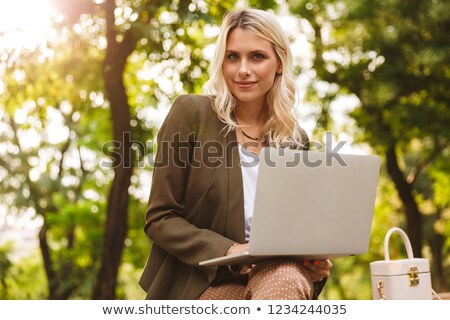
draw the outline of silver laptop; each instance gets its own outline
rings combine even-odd
[[[295,257],[301,259],[327,259],[364,253],[368,250],[380,165],[380,157],[371,155],[354,155],[313,151],[301,151],[285,149],[265,148],[261,154],[248,252],[227,256],[223,256],[200,262],[200,266],[251,264],[272,257]]]

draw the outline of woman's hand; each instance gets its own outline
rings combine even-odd
[[[241,244],[236,243],[227,251],[226,256],[230,255],[248,251],[249,247],[249,243]],[[228,266],[228,269],[234,274],[247,274],[251,271],[252,267],[249,265],[245,265],[241,266]]]
[[[311,278],[313,282],[320,281],[330,276],[330,272],[332,268],[332,264],[330,260],[306,260],[303,262],[303,266],[309,271]]]
[[[227,251],[227,255],[229,255],[237,253],[244,252],[249,250],[249,244],[247,243],[243,244],[238,244],[231,247],[230,250]]]

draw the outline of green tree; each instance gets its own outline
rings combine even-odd
[[[3,176],[1,183],[1,202],[9,206],[9,214],[19,215],[31,209],[44,221],[39,234],[39,243],[44,267],[48,282],[48,298],[63,299],[68,298],[89,278],[84,275],[91,273],[98,253],[97,249],[101,234],[96,226],[104,220],[99,213],[107,202],[102,195],[107,189],[110,174],[95,165],[100,156],[102,134],[107,136],[111,125],[103,120],[106,106],[102,100],[101,85],[97,80],[101,70],[101,56],[97,50],[92,50],[89,42],[61,30],[61,39],[67,33],[67,40],[50,43],[46,50],[23,51],[18,55],[9,55],[9,59],[2,62],[5,67],[3,77],[5,91],[1,98],[3,130],[1,139],[3,148],[0,165]],[[92,247],[91,253],[83,249]],[[73,50],[82,54],[72,55]]]

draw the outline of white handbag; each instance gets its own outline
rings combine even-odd
[[[386,234],[384,242],[384,248],[385,260],[372,262],[370,264],[372,292],[373,299],[400,300],[425,300],[432,299],[432,291],[429,262],[428,259],[418,258],[414,258],[411,244],[407,235],[401,228],[391,228]],[[398,232],[405,244],[408,259],[390,260],[389,253],[389,240],[392,233]]]

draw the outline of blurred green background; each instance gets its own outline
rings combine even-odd
[[[222,15],[229,9],[246,5],[275,12],[291,41],[300,96],[300,121],[313,140],[321,142],[325,132],[332,131],[335,141],[346,141],[344,152],[379,154],[383,160],[369,250],[366,254],[333,260],[334,268],[321,299],[371,299],[369,262],[383,259],[383,239],[388,229],[394,226],[404,228],[411,240],[415,256],[429,258],[434,289],[439,292],[450,291],[450,33],[450,2],[443,0],[358,0],[233,1],[229,0],[156,1],[132,0],[0,0],[0,299],[143,299],[145,294],[136,284],[152,244],[142,230],[150,185],[155,136],[172,100],[181,93],[201,93]],[[391,241],[391,259],[405,257],[402,242],[395,236]]]

